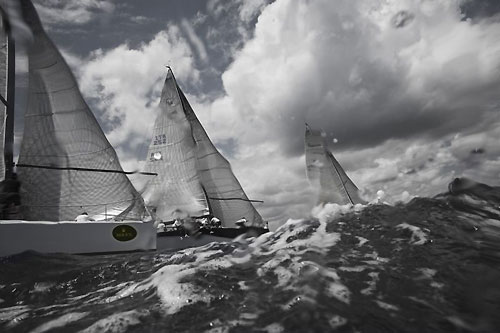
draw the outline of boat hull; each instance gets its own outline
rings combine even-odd
[[[9,220],[0,222],[0,256],[7,256],[31,250],[43,253],[95,254],[100,253],[110,253],[155,250],[157,235],[153,223],[146,223],[138,221],[126,222],[80,222],[80,223],[65,221],[60,222],[32,221]]]
[[[245,237],[255,237],[269,231],[268,229],[250,227],[252,228],[228,228],[200,229],[193,235],[189,235],[182,229],[178,230],[162,231],[157,233],[157,250],[179,250],[187,248],[202,246],[214,242],[227,242],[241,235],[245,235]]]

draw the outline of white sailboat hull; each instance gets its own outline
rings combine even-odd
[[[128,222],[84,222],[78,223],[71,221],[54,222],[42,221],[30,221],[11,220],[7,221],[0,221],[0,257],[17,254],[29,250],[46,253],[90,254],[156,250],[156,229],[152,223],[136,221]]]

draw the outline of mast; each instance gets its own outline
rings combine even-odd
[[[8,68],[7,93],[6,116],[5,139],[4,151],[5,165],[5,179],[11,179],[14,172],[13,150],[14,146],[14,118],[15,96],[15,43],[9,30],[8,35]]]
[[[5,96],[0,95],[0,100],[5,106],[5,128],[3,154],[5,166],[5,179],[9,179],[12,178],[14,164],[13,161],[14,126],[15,87],[15,46],[14,39],[12,36],[10,23],[7,17],[7,13],[1,7],[0,9],[1,21],[4,35],[5,33],[7,40],[7,57],[6,61],[7,73],[7,95]]]

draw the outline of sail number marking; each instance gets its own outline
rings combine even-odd
[[[166,144],[166,136],[165,134],[161,134],[159,135],[155,135],[153,142],[153,145],[157,145]]]

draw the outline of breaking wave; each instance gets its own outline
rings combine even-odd
[[[314,209],[310,219],[290,220],[275,231],[250,239],[238,238],[228,243],[212,243],[205,246],[176,252],[145,253],[99,256],[46,255],[29,252],[0,260],[0,331],[4,332],[152,332],[165,331],[188,332],[322,332],[333,331],[384,332],[388,331],[407,332],[437,331],[494,332],[500,327],[500,202],[500,188],[474,183],[457,183],[449,188],[451,192],[431,198],[414,198],[409,203],[391,206],[383,204],[344,206],[329,204]]]

